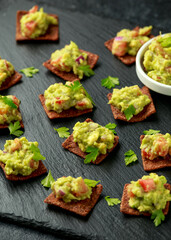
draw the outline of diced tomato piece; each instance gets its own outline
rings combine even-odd
[[[151,152],[152,151],[146,152],[146,150],[144,149],[142,149],[142,156],[150,160],[154,160],[152,159],[156,158],[156,155]]]
[[[32,7],[29,11],[29,13],[33,13],[37,12],[38,9],[38,5],[36,5]]]
[[[27,29],[32,33],[34,30],[36,26],[36,22],[35,21],[31,21],[29,22],[28,22],[25,24]]]
[[[119,56],[124,56],[126,54],[127,50],[127,42],[120,40],[122,41],[117,41],[119,40],[115,41],[114,41],[112,49],[114,55]]]
[[[158,138],[157,137],[157,142],[154,143],[158,145],[157,146],[156,151],[158,155],[163,157],[167,155],[169,150],[169,146],[166,139],[162,136]]]
[[[2,115],[7,113],[7,110],[3,109],[0,109],[0,114]]]
[[[9,70],[9,66],[6,60],[4,60],[4,62],[6,66],[7,70]]]
[[[153,179],[148,179],[142,180],[144,179],[140,179],[138,180],[140,185],[141,185],[144,190],[144,192],[148,192],[154,190],[156,187],[155,183]]]
[[[86,105],[86,103],[82,101],[78,101],[80,102],[77,102],[77,105],[81,107]]]
[[[58,97],[55,98],[59,100],[56,101],[57,104],[61,104],[66,101],[64,100],[60,100],[60,98]]]
[[[135,196],[135,195],[131,190],[128,194],[130,198]]]

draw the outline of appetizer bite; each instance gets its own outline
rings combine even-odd
[[[145,171],[150,171],[158,169],[167,167],[171,167],[171,136],[168,132],[164,135],[160,133],[155,133],[157,134],[149,135],[142,135],[140,136],[141,146],[140,146],[143,165]]]
[[[0,165],[4,172],[7,179],[12,181],[25,180],[41,175],[47,172],[46,168],[40,160],[44,160],[45,158],[40,153],[40,151],[38,147],[38,142],[30,142],[24,137],[20,138],[16,138],[13,140],[7,140],[4,146],[4,151],[0,150]]]
[[[119,89],[115,89],[114,88],[113,93],[110,93],[106,96],[108,97],[112,112],[115,119],[118,119],[129,122],[137,122],[142,121],[148,117],[152,114],[156,112],[155,107],[152,100],[149,89],[145,86],[140,89],[137,85],[133,86],[127,87]]]
[[[114,150],[114,149],[117,145],[119,140],[119,137],[114,135],[114,134],[110,127],[108,129],[107,125],[104,127],[98,124],[99,123],[95,123],[90,119],[86,119],[86,121],[82,122],[83,123],[77,122],[75,125],[73,129],[74,130],[72,134],[63,142],[62,146],[66,149],[67,149],[71,152],[83,158],[85,158],[84,163],[88,163],[92,162],[94,164],[98,164],[106,158],[110,152]]]
[[[74,81],[73,83],[69,82],[66,82],[66,84],[60,83],[56,83],[52,85],[46,90],[45,91],[43,96],[43,94],[39,95],[39,98],[46,113],[50,119],[61,118],[76,117],[89,112],[92,112],[93,105],[91,97],[89,95],[80,83],[79,81]]]
[[[58,18],[59,17],[54,14],[50,14],[44,13],[43,8],[40,8],[39,12],[38,10],[38,6],[36,5],[33,7],[28,11],[17,11],[16,34],[16,39],[17,41],[38,40],[45,40],[54,41],[58,40]]]
[[[86,179],[81,178],[83,177],[74,178],[70,176],[66,177],[63,177],[59,178],[51,184],[51,188],[53,192],[43,201],[46,203],[52,205],[54,205],[74,213],[82,216],[86,216],[91,210],[95,205],[98,200],[103,188],[101,184],[98,184],[96,187],[97,182],[92,180]]]
[[[18,82],[19,82],[22,77],[22,75],[15,71],[14,66],[8,61],[4,59],[1,59],[1,56],[0,59],[0,91],[3,90],[7,89],[14,85]]]
[[[53,53],[51,55],[51,59],[50,59],[43,63],[44,66],[52,72],[63,79],[64,80],[73,82],[73,81],[77,80],[81,80],[84,76],[85,75],[89,77],[89,76],[94,75],[94,73],[92,69],[96,64],[99,57],[98,55],[85,51],[79,49],[77,45],[73,42],[71,41],[69,45],[67,45],[63,48],[61,50],[57,50]]]
[[[117,56],[117,58],[121,60],[124,64],[129,65],[135,62],[136,56],[137,53],[140,47],[152,37],[153,36],[149,34],[151,34],[152,26],[145,27],[141,28],[137,26],[137,27],[132,30],[127,29],[123,29],[119,32],[118,32],[116,37],[111,39],[106,42],[105,41],[105,46],[111,51],[113,55]]]
[[[170,192],[171,188],[170,184],[167,184],[167,179],[163,176],[158,176],[158,175],[154,173],[150,173],[149,175],[146,175],[137,181],[133,181],[132,180],[130,184],[125,184],[124,188],[120,207],[120,211],[125,214],[134,215],[138,216],[141,215],[147,216],[151,216],[151,219],[154,219],[155,226],[158,226],[165,217],[169,210],[169,201],[171,201],[171,196]]]

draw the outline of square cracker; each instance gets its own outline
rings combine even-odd
[[[5,171],[5,164],[1,162],[0,161],[0,166],[3,170],[7,179],[13,181],[22,181],[30,179],[41,175],[47,172],[47,170],[43,163],[41,162],[43,161],[39,161],[39,167],[29,175],[28,176],[16,175],[13,174],[7,175]]]
[[[147,212],[140,212],[136,209],[135,208],[131,208],[129,205],[129,201],[128,190],[127,192],[128,186],[131,184],[125,184],[122,197],[121,201],[120,210],[122,213],[126,214],[139,216],[142,215],[146,216],[150,216],[151,214]],[[166,204],[165,210],[164,208],[163,211],[164,215],[167,215],[169,210],[169,205],[170,203],[169,200]],[[169,184],[164,184],[165,188],[169,190],[171,190],[171,185]]]
[[[49,26],[46,33],[43,35],[36,38],[32,38],[24,37],[21,33],[20,20],[22,17],[23,16],[27,14],[29,12],[24,10],[22,11],[17,11],[16,22],[16,41],[35,41],[39,40],[48,41],[57,41],[59,37],[59,21],[58,21],[58,25],[49,25]],[[52,16],[58,20],[58,17],[58,16],[54,14],[50,14],[48,15]]]
[[[22,76],[22,75],[15,71],[13,75],[9,77],[4,81],[0,87],[0,91],[5,90],[9,88],[17,83],[21,80]]]
[[[95,205],[99,198],[103,188],[101,184],[98,184],[98,185],[92,188],[92,192],[91,197],[83,200],[75,201],[71,201],[70,203],[66,203],[61,199],[57,199],[54,194],[55,193],[51,193],[44,201],[46,203],[51,205],[55,205],[56,206],[74,213],[82,216],[86,216],[92,209]]]
[[[145,171],[151,171],[167,167],[171,167],[171,156],[170,158],[169,154],[164,157],[165,158],[161,157],[158,157],[153,160],[150,160],[146,158],[142,155],[142,149],[141,151],[142,160],[143,164],[143,167]],[[142,135],[141,134],[140,139],[141,144],[144,137],[144,135]]]
[[[144,108],[139,114],[135,115],[128,121],[123,113],[117,108],[111,104],[110,104],[113,115],[115,119],[119,119],[128,122],[137,122],[145,120],[148,117],[156,112],[156,110],[150,93],[149,89],[145,86],[141,88],[142,93],[145,94],[150,98],[151,102],[147,105]],[[111,92],[107,96],[109,101],[112,97],[112,93]]]
[[[45,67],[56,75],[63,79],[63,80],[72,82],[78,80],[80,80],[79,77],[72,72],[68,72],[60,71],[54,66],[50,63],[51,61],[50,59],[43,63],[43,67],[44,65]],[[90,67],[92,70],[96,64],[98,60],[99,56],[90,52],[86,51],[80,49],[81,52],[84,52],[88,54],[87,63]]]
[[[74,142],[73,135],[72,133],[62,144],[62,148],[63,147],[73,153],[83,158],[85,158],[87,154],[88,153],[84,152],[81,150],[76,142]],[[109,150],[108,151],[106,154],[101,154],[97,157],[95,161],[92,161],[93,164],[98,164],[104,160],[109,154],[111,152],[112,152],[117,145],[119,141],[119,137],[117,136],[115,136],[115,141],[113,147]],[[92,120],[88,118],[87,120],[86,118],[86,122],[88,122],[92,121]]]
[[[64,110],[60,113],[54,112],[56,111],[48,110],[45,104],[45,99],[43,94],[41,94],[40,93],[39,98],[44,109],[47,115],[50,119],[62,118],[66,118],[75,117],[91,112],[92,112],[92,108],[83,110],[79,110],[75,108],[74,107],[67,110]]]

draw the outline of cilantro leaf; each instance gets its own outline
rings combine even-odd
[[[41,184],[45,187],[50,188],[52,183],[55,182],[55,181],[51,173],[51,170],[49,170],[49,172],[47,176],[41,181]]]
[[[69,130],[70,129],[66,127],[62,127],[57,129],[55,127],[54,130],[58,132],[59,137],[63,138],[67,137],[66,138],[70,136]]]
[[[112,206],[120,204],[122,202],[117,198],[111,198],[108,196],[106,196],[105,199],[110,207],[111,206]]]
[[[26,77],[33,77],[33,74],[37,74],[35,73],[39,72],[39,69],[37,69],[33,67],[28,67],[30,68],[25,68],[20,70],[20,72],[24,73]]]
[[[128,121],[132,118],[135,113],[136,110],[134,106],[133,105],[129,105],[129,106],[124,112],[125,116]]]
[[[109,89],[113,88],[116,86],[114,85],[119,85],[119,78],[115,77],[108,76],[107,78],[101,80],[101,85]]]
[[[83,71],[84,75],[88,77],[89,77],[95,74],[93,70],[91,69],[89,65],[85,65],[83,66],[79,66],[78,69],[82,71]]]
[[[133,150],[131,150],[127,151],[124,155],[125,155],[125,159],[123,160],[125,160],[125,164],[128,165],[133,162],[137,161],[138,157],[137,159],[137,156]]]
[[[115,135],[116,133],[117,132],[113,129],[115,129],[117,125],[114,123],[107,123],[109,124],[105,125],[105,127],[112,131]]]
[[[0,94],[0,100],[3,100],[3,102],[12,108],[17,109],[17,105],[14,103],[12,99],[5,96],[1,96]]]
[[[158,209],[160,210],[156,210],[152,213],[151,217],[152,221],[154,218],[154,221],[153,221],[156,227],[161,224],[161,222],[165,220],[165,215],[163,213],[162,209]]]
[[[15,124],[11,123],[10,123],[8,127],[10,132],[10,135],[13,135],[18,137],[22,135],[23,133],[23,131],[21,130],[17,130],[21,128],[20,122],[18,121],[17,121],[15,122],[13,123]]]
[[[33,160],[37,161],[41,160],[45,160],[45,157],[42,155],[41,154],[39,148],[32,143],[30,149],[34,155],[33,156]]]
[[[152,135],[158,133],[160,133],[160,130],[156,130],[150,129],[149,130],[145,130],[142,132],[146,135]]]
[[[97,181],[88,179],[84,179],[85,184],[86,184],[90,187],[95,187],[100,181],[101,180]]]
[[[90,153],[86,155],[84,162],[86,164],[91,162],[92,160],[94,162],[99,154],[99,149],[95,147],[89,146],[88,146],[86,150],[87,153]]]

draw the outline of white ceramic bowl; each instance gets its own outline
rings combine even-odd
[[[149,45],[153,40],[154,39],[151,39],[143,45],[139,50],[136,57],[136,71],[137,75],[141,82],[145,85],[150,89],[156,92],[169,96],[171,96],[171,86],[164,84],[158,82],[154,80],[147,75],[144,70],[143,63],[144,54],[147,50]]]

